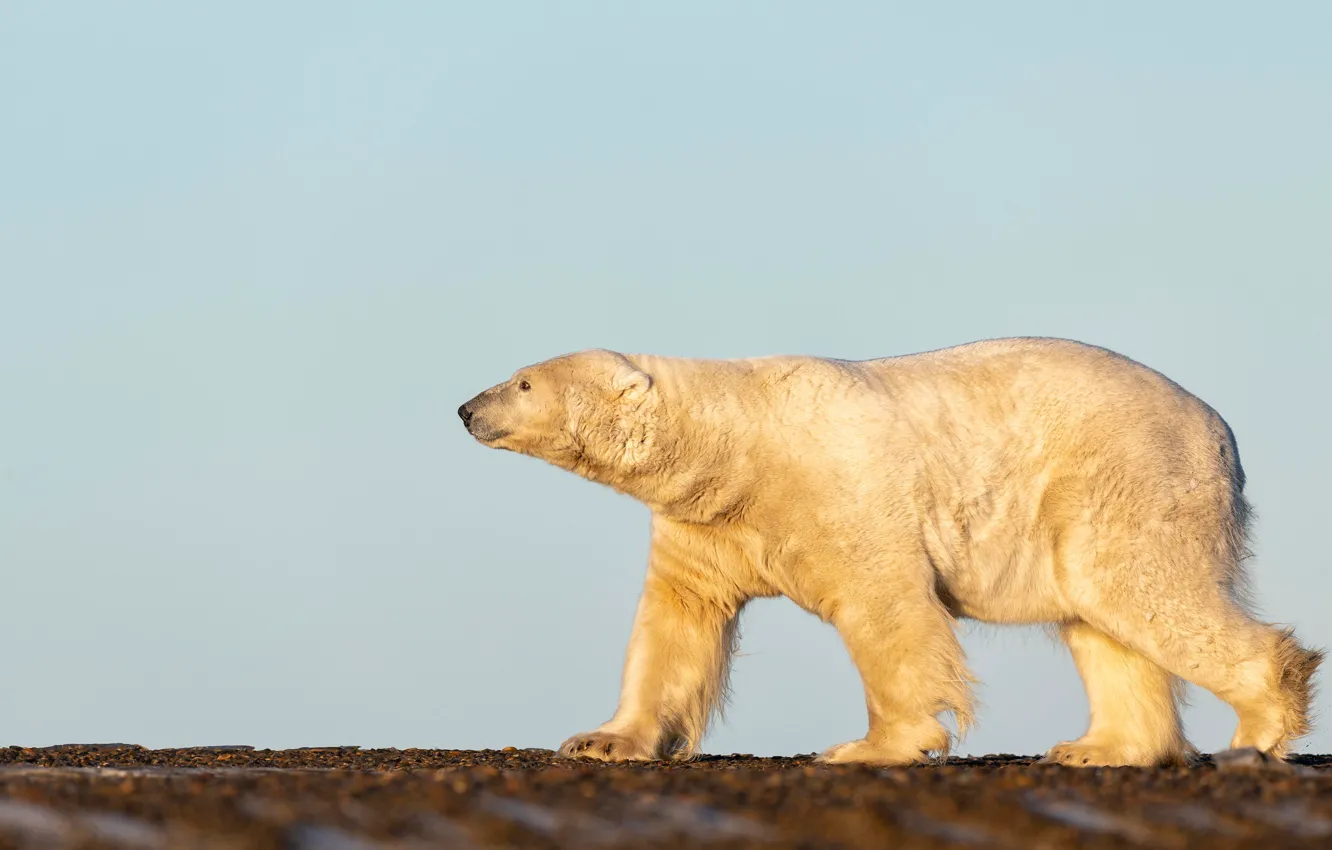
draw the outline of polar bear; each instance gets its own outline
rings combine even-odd
[[[986,341],[925,353],[862,362],[795,356],[713,361],[586,350],[530,366],[467,402],[457,411],[472,436],[484,445],[533,456],[634,497],[652,509],[651,543],[645,582],[627,651],[618,708],[608,723],[563,743],[561,754],[613,761],[691,756],[724,698],[741,609],[753,597],[785,596],[838,630],[863,680],[869,720],[866,737],[825,750],[821,761],[900,765],[946,755],[953,741],[939,715],[952,711],[961,733],[972,720],[972,681],[954,627],[959,617],[997,624],[1052,624],[1070,648],[1089,697],[1088,732],[1049,750],[1046,760],[1070,766],[1186,764],[1197,755],[1182,733],[1179,710],[1184,680],[1197,684],[1229,703],[1239,716],[1231,747],[1253,747],[1279,757],[1309,729],[1310,680],[1323,653],[1301,647],[1290,632],[1255,620],[1244,605],[1247,507],[1243,473],[1231,429],[1209,406],[1157,372],[1109,350],[1067,340],[1020,338]]]

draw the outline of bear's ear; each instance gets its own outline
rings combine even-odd
[[[612,379],[612,387],[615,392],[630,400],[636,400],[642,398],[652,386],[652,379],[650,375],[639,370],[626,361],[620,367]]]

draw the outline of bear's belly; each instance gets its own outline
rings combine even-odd
[[[1077,555],[1083,542],[1079,534],[1065,533],[1057,551],[1055,541],[1058,537],[1038,527],[1032,518],[1039,514],[1027,492],[1041,493],[1038,488],[994,487],[975,499],[937,502],[932,519],[922,527],[922,542],[936,574],[936,587],[941,600],[953,615],[999,624],[1027,624],[1066,621],[1070,607],[1065,603],[1055,563]]]
[[[959,587],[958,592],[951,592],[942,599],[953,616],[1000,624],[1035,624],[1060,622],[1068,618],[1066,606],[1052,594],[1028,594],[1020,592],[977,593]]]
[[[954,616],[1001,624],[1027,624],[1057,622],[1067,619],[1069,609],[1057,585],[1053,560],[1048,553],[1029,551],[973,552],[966,557],[955,559],[938,574],[938,590],[941,600]]]

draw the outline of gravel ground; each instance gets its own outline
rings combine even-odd
[[[236,747],[152,750],[126,745],[70,745],[61,747],[0,749],[0,847],[231,848],[346,850],[365,848],[727,847],[822,848],[1048,847],[1294,848],[1332,845],[1332,756],[1302,756],[1283,766],[1254,758],[1209,758],[1201,767],[1169,769],[1076,769],[1036,764],[1033,758],[1004,755],[950,760],[946,764],[898,769],[818,766],[808,757],[707,756],[686,764],[605,765],[557,759],[547,750],[466,751],[338,747],[275,751]]]

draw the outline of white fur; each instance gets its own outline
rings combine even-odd
[[[652,543],[646,582],[627,653],[619,708],[608,724],[564,743],[562,753],[614,760],[692,755],[724,697],[739,612],[751,598],[784,595],[838,629],[863,679],[870,718],[866,737],[825,751],[824,760],[902,764],[945,753],[952,742],[937,715],[952,711],[963,731],[972,719],[971,678],[953,627],[959,616],[995,623],[1056,625],[1070,645],[1090,698],[1092,721],[1086,736],[1051,749],[1049,759],[1068,764],[1163,764],[1191,758],[1179,721],[1180,678],[1203,686],[1234,706],[1240,721],[1232,746],[1251,746],[1280,755],[1308,729],[1309,680],[1322,654],[1301,648],[1288,633],[1252,619],[1242,599],[1247,515],[1243,474],[1230,428],[1210,407],[1154,371],[1104,349],[1061,340],[1014,339],[983,342],[924,354],[860,362],[794,357],[707,361],[589,351],[536,364],[472,400],[473,432],[486,444],[539,457],[637,498],[653,510]]]

